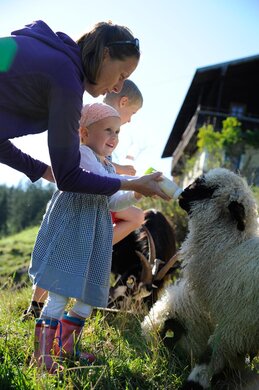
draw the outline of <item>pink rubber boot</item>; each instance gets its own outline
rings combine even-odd
[[[42,319],[36,319],[35,333],[34,348],[33,360],[35,360],[39,368],[41,367],[45,369],[52,374],[56,374],[61,371],[65,368],[59,364],[52,359],[51,352],[53,349],[53,344],[55,336],[56,331],[58,326],[58,320]]]
[[[58,336],[60,332],[61,341],[59,346],[56,342],[54,348],[55,355],[75,360],[79,360],[83,359],[88,361],[88,363],[92,363],[97,359],[93,354],[79,351],[78,347],[80,340],[80,338],[85,321],[75,317],[69,316],[66,313],[61,320],[57,330]],[[60,344],[63,348],[60,350]]]

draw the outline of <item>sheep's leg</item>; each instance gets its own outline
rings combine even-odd
[[[225,365],[225,361],[218,347],[216,351],[209,344],[204,353],[200,356],[199,361],[192,370],[187,380],[183,386],[181,390],[204,390],[210,388],[211,377],[216,374],[222,371]]]
[[[211,360],[212,354],[212,350],[210,346],[208,346],[206,350],[202,355],[199,360],[199,363],[195,365],[195,366],[192,370],[187,380],[182,387],[181,390],[201,390],[209,388],[210,383],[209,366]]]
[[[203,365],[196,365],[189,376],[187,380],[183,385],[180,390],[204,390],[209,388],[209,379],[208,374],[207,367],[204,363]]]

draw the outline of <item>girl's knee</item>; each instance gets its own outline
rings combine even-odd
[[[144,213],[142,209],[135,207],[134,208],[132,207],[130,211],[131,213],[131,218],[133,225],[134,223],[135,229],[136,229],[140,227],[144,222]]]
[[[141,209],[136,209],[138,210],[137,212],[136,219],[140,227],[143,223],[144,223],[145,219],[144,211]]]
[[[92,312],[92,306],[89,305],[77,299],[72,309],[72,311],[82,318],[86,318],[90,317],[90,316]]]

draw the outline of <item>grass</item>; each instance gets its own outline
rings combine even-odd
[[[27,229],[17,234],[0,239],[0,286],[2,287],[6,285],[8,287],[10,282],[15,282],[15,284],[21,286],[21,284],[29,281],[27,273],[28,266],[30,261],[31,253],[36,236],[38,231],[38,226],[33,228]]]
[[[30,255],[37,232],[37,228],[33,228],[16,235],[0,240],[0,386],[1,390],[13,389],[18,390],[89,390],[178,390],[190,371],[188,363],[174,351],[167,350],[157,335],[148,343],[141,334],[141,322],[146,312],[144,307],[135,311],[134,314],[122,312],[117,313],[101,310],[95,310],[92,316],[86,323],[82,337],[82,349],[93,352],[98,358],[92,366],[87,366],[77,363],[72,367],[67,365],[62,376],[54,376],[37,369],[30,363],[33,350],[34,328],[34,321],[21,322],[21,316],[24,310],[28,305],[31,295],[31,285],[28,279],[27,270],[30,260]]]
[[[158,339],[152,345],[148,345],[141,335],[140,323],[144,314],[129,314],[121,312],[117,313],[96,310],[93,316],[87,321],[82,338],[82,348],[89,349],[97,356],[97,360],[93,366],[84,366],[66,367],[61,379],[39,371],[35,367],[30,365],[33,346],[34,320],[30,320],[26,322],[21,322],[21,312],[27,307],[31,292],[30,286],[17,290],[4,289],[0,293],[0,389],[67,389],[141,390],[178,389],[182,381],[182,377],[187,373],[186,366],[174,355],[169,353]]]
[[[10,237],[0,239],[0,386],[0,390],[11,389],[42,389],[46,390],[55,389],[69,389],[128,390],[141,390],[178,389],[188,371],[187,365],[180,361],[173,353],[169,353],[159,339],[149,346],[141,334],[140,324],[144,316],[145,309],[132,314],[122,312],[116,313],[100,310],[96,310],[85,326],[82,339],[82,347],[94,353],[98,357],[93,366],[80,366],[79,363],[74,367],[67,366],[62,377],[57,377],[38,370],[30,362],[33,350],[34,328],[34,321],[21,322],[21,316],[24,310],[28,305],[31,295],[31,286],[27,273],[31,253],[38,229],[32,228]]]

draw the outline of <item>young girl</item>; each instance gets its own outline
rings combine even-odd
[[[116,109],[120,116],[121,120],[121,125],[131,121],[131,117],[143,106],[143,97],[139,89],[133,81],[126,79],[121,90],[119,93],[112,92],[105,94],[104,102]],[[139,228],[144,222],[144,213],[142,209],[135,206],[132,206],[126,209],[112,213],[114,231],[113,238],[113,244],[116,244],[134,230]],[[47,297],[47,292],[39,287],[36,287],[33,292],[32,299],[28,308],[24,313],[22,320],[25,320],[32,317],[39,318],[44,302]],[[115,173],[133,176],[136,172],[133,166],[129,165],[121,165],[113,163],[117,172]],[[85,148],[81,148],[81,152]],[[120,176],[115,176],[120,178]]]
[[[43,364],[50,373],[55,373],[59,367],[50,354],[54,344],[54,354],[59,355],[61,351],[64,355],[73,356],[76,350],[76,357],[88,359],[91,363],[95,357],[91,354],[78,352],[76,348],[86,318],[90,316],[92,306],[99,307],[106,307],[108,301],[112,248],[113,230],[110,211],[128,207],[142,197],[134,192],[117,193],[111,196],[56,191],[52,198],[40,228],[33,251],[29,273],[34,285],[38,286],[49,291],[49,295],[42,311],[41,318],[36,320],[34,357],[39,367]],[[101,175],[115,175],[114,167],[104,157],[112,153],[118,142],[120,119],[118,112],[110,106],[100,103],[94,103],[83,108],[80,124],[81,146],[81,167]],[[63,313],[70,297],[75,298],[76,302],[68,313]],[[57,334],[60,338],[60,346],[53,343],[59,322],[60,324]]]

